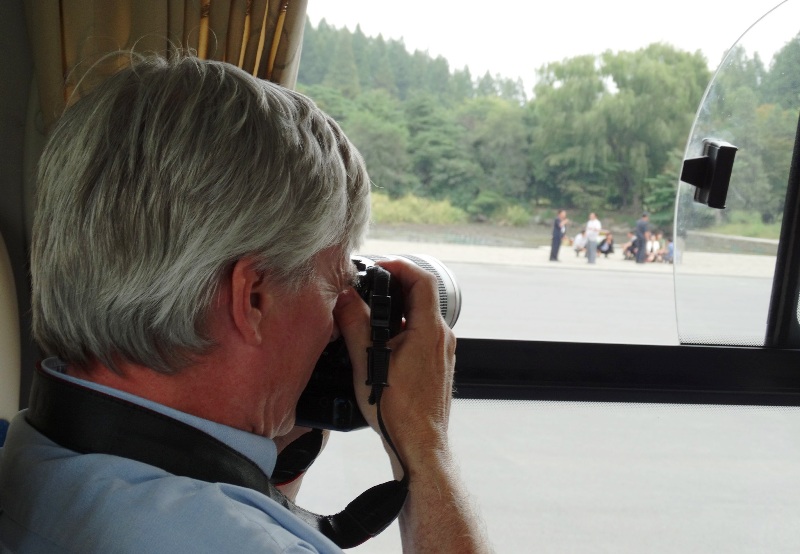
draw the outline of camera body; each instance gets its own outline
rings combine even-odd
[[[348,431],[368,426],[358,406],[353,384],[352,365],[344,339],[340,337],[328,345],[319,359],[309,381],[298,402],[296,409],[296,424],[301,426],[342,431]],[[361,297],[370,307],[374,335],[378,322],[384,333],[387,326],[390,338],[401,331],[404,301],[401,287],[386,270],[374,264],[377,260],[388,259],[384,256],[354,255],[351,259],[357,270],[355,289]],[[434,274],[438,281],[440,310],[448,325],[453,326],[460,312],[460,292],[451,273],[435,258],[424,256],[411,256],[401,255],[393,257],[406,259]]]

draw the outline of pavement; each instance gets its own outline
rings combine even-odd
[[[599,254],[595,265],[588,264],[585,257],[577,257],[573,249],[567,245],[561,248],[558,262],[549,261],[550,246],[530,248],[472,245],[401,240],[367,239],[360,251],[371,254],[427,254],[447,263],[500,264],[504,265],[550,267],[579,270],[641,272],[648,273],[675,273],[699,275],[712,275],[762,277],[772,278],[774,274],[775,256],[749,254],[738,254],[695,252],[688,251],[678,254],[676,264],[658,263],[637,264],[633,261],[624,259],[620,251],[606,258]]]

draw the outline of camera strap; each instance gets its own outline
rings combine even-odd
[[[369,399],[369,404],[376,404],[380,398],[384,389],[388,384],[388,375],[390,358],[392,350],[386,345],[391,337],[390,324],[392,309],[392,299],[390,291],[390,273],[377,265],[371,269],[372,285],[372,292],[369,299],[371,334],[372,346],[367,348],[368,358],[368,375],[366,384],[372,387]]]
[[[376,406],[377,419],[381,433],[386,443],[390,447],[403,471],[402,481],[395,481],[401,488],[404,499],[407,494],[409,479],[407,468],[392,440],[386,428],[382,417],[381,400],[384,388],[389,386],[388,378],[390,358],[392,351],[388,346],[388,342],[392,335],[391,327],[392,313],[391,274],[380,266],[375,266],[372,270],[372,291],[369,302],[372,346],[367,348],[368,358],[368,371],[367,380],[365,384],[372,387],[368,402]],[[401,294],[393,296],[397,298],[402,298]]]
[[[313,463],[321,452],[323,444],[323,434],[321,429],[310,429],[310,430],[285,446],[278,455],[275,466],[270,477],[270,481],[277,486],[289,484],[304,474]]]
[[[251,460],[215,438],[189,425],[130,402],[54,377],[37,368],[34,374],[26,419],[36,430],[61,446],[80,453],[102,453],[136,460],[162,469],[172,474],[209,482],[221,482],[253,489],[271,498],[342,548],[354,547],[383,531],[399,514],[407,494],[407,471],[403,481],[390,481],[368,489],[337,514],[328,516],[319,515],[298,507],[272,484],[269,477]]]

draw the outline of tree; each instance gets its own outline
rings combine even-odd
[[[682,145],[691,127],[692,117],[710,77],[706,61],[700,53],[689,54],[663,44],[653,44],[635,52],[603,53],[602,58],[602,75],[613,82],[615,91],[604,99],[601,108],[604,116],[609,148],[616,166],[615,180],[621,195],[621,207],[631,207],[638,212],[644,199],[649,193],[647,178],[653,176],[664,167],[672,150]]]
[[[315,29],[307,18],[303,37],[302,58],[298,73],[298,82],[302,83],[307,86],[321,84],[327,73],[330,60],[337,35],[336,29],[328,25],[323,18]]]
[[[783,73],[787,68],[780,63],[775,63],[767,73],[756,54],[751,60],[742,48],[738,47],[727,55],[709,90],[695,129],[695,137],[710,136],[728,141],[738,148],[728,190],[727,209],[716,215],[716,221],[726,221],[737,211],[745,213],[745,217],[756,214],[765,222],[770,222],[781,215],[786,189],[786,178],[789,169],[797,122],[797,108],[783,109],[780,102],[791,102],[790,96],[778,94],[785,84]],[[775,59],[789,60],[797,45],[790,43]]]
[[[527,101],[527,97],[522,79],[518,78],[514,79],[503,78],[498,76],[496,79],[498,94],[503,99],[515,102],[521,105]]]
[[[730,107],[726,105],[738,89],[745,89],[754,92],[760,98],[762,94],[762,88],[767,72],[757,53],[753,58],[749,58],[745,50],[741,45],[737,45],[727,53],[715,78],[713,85],[709,90],[709,95],[705,101],[707,110],[719,115],[730,113]]]
[[[764,78],[763,89],[763,100],[768,103],[775,103],[786,109],[792,109],[796,111],[800,108],[800,77],[797,70],[800,59],[800,33],[790,41],[774,56],[769,72]]]
[[[731,117],[724,117],[724,123],[718,123],[725,132],[726,138],[738,148],[728,193],[728,213],[735,210],[758,213],[763,221],[768,222],[779,216],[783,206],[797,120],[794,111],[784,110],[773,104],[759,104],[757,91],[746,88],[740,88],[730,94],[727,103]]]
[[[405,111],[410,137],[409,150],[412,154],[412,168],[421,185],[416,194],[440,199],[448,198],[458,207],[466,207],[476,195],[484,176],[480,166],[471,157],[465,146],[464,129],[457,124],[452,114],[441,107],[433,96],[425,94],[415,96],[406,103]]]
[[[353,49],[352,35],[345,29],[339,32],[334,48],[323,83],[327,87],[339,90],[345,97],[352,98],[357,97],[361,90],[358,70]]]
[[[768,182],[770,198],[765,211],[761,212],[762,220],[767,223],[781,217],[783,212],[789,171],[791,166],[795,137],[799,123],[797,109],[784,109],[778,105],[767,104],[760,106],[757,110],[757,123],[761,139],[760,144],[760,157],[762,161],[766,178]]]
[[[655,215],[667,202],[672,186],[670,153],[682,148],[710,73],[700,53],[685,53],[663,44],[654,44],[634,52],[607,52],[600,56],[582,56],[545,65],[537,71],[533,97],[529,101],[521,81],[486,72],[474,82],[468,68],[451,72],[447,60],[421,51],[409,53],[402,40],[366,37],[358,26],[354,32],[335,29],[322,21],[317,29],[307,27],[298,86],[341,123],[362,150],[374,181],[394,196],[409,191],[422,196],[447,199],[480,215],[503,204],[544,203],[597,211],[608,209],[641,210],[646,204]],[[774,209],[785,186],[776,167],[785,165],[783,129],[790,127],[791,114],[776,103],[747,100],[746,88],[760,95],[762,82],[777,82],[758,60],[737,49],[726,58],[729,70],[718,78],[716,107],[726,110],[747,104],[752,115],[735,124],[747,129],[751,139],[771,146],[745,145],[759,160],[743,158],[741,166],[762,181],[742,190],[739,201],[764,214]],[[790,44],[781,54],[781,63],[790,65],[795,46]]]
[[[644,200],[644,207],[649,214],[650,220],[655,227],[664,231],[668,234],[672,234],[677,188],[681,171],[683,158],[683,149],[675,148],[670,153],[667,164],[657,176],[648,178],[649,191],[648,195]]]
[[[389,57],[387,45],[382,36],[379,35],[372,47],[372,52],[370,64],[372,75],[372,87],[385,90],[394,97],[398,97],[398,89],[393,68]]]
[[[475,92],[473,86],[471,74],[469,68],[465,66],[463,69],[454,71],[451,81],[450,90],[450,96],[454,104],[459,104],[474,97]]]
[[[399,197],[418,188],[419,184],[412,171],[411,158],[408,153],[409,133],[405,125],[404,116],[398,102],[383,90],[374,90],[361,95],[358,101],[359,110],[347,121],[345,130],[348,136],[358,148],[365,160],[373,184],[393,197]]]
[[[430,60],[425,64],[424,77],[424,89],[451,105],[450,87],[451,77],[449,65],[446,59],[441,56],[437,56],[434,60]]]
[[[346,123],[358,109],[354,101],[343,96],[339,90],[322,85],[316,85],[308,86],[299,85],[297,90],[313,99],[320,108],[332,117],[341,125],[346,125]]]
[[[460,107],[457,116],[461,125],[466,131],[465,136],[471,157],[479,164],[485,176],[479,190],[491,190],[508,200],[523,202],[529,201],[529,170],[530,126],[525,119],[526,113],[525,108],[516,102],[494,97],[476,99],[465,103]]]
[[[497,89],[495,81],[490,72],[486,71],[483,76],[479,78],[475,90],[476,95],[480,97],[488,97],[497,95]]]
[[[546,65],[537,72],[537,82],[534,89],[534,99],[530,107],[532,125],[530,159],[533,181],[532,195],[537,201],[543,197],[552,203],[564,206],[580,206],[595,210],[605,203],[613,167],[609,165],[605,120],[598,117],[598,105],[606,91],[594,56],[583,56]]]
[[[397,93],[400,99],[407,99],[409,92],[413,89],[411,60],[411,56],[408,52],[402,40],[390,40],[386,42],[387,50],[386,55],[390,65],[393,69]]]
[[[373,39],[369,38],[364,34],[358,24],[355,29],[350,35],[350,46],[356,70],[358,76],[359,90],[364,89],[369,89],[374,88],[372,60],[374,50],[372,47]],[[346,27],[340,32],[347,33]]]

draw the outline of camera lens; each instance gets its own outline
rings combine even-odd
[[[461,292],[453,274],[442,262],[432,256],[424,255],[409,255],[401,254],[379,255],[359,254],[357,255],[375,261],[385,260],[395,258],[402,258],[433,274],[437,282],[440,312],[449,327],[453,328],[459,317],[461,306]]]

